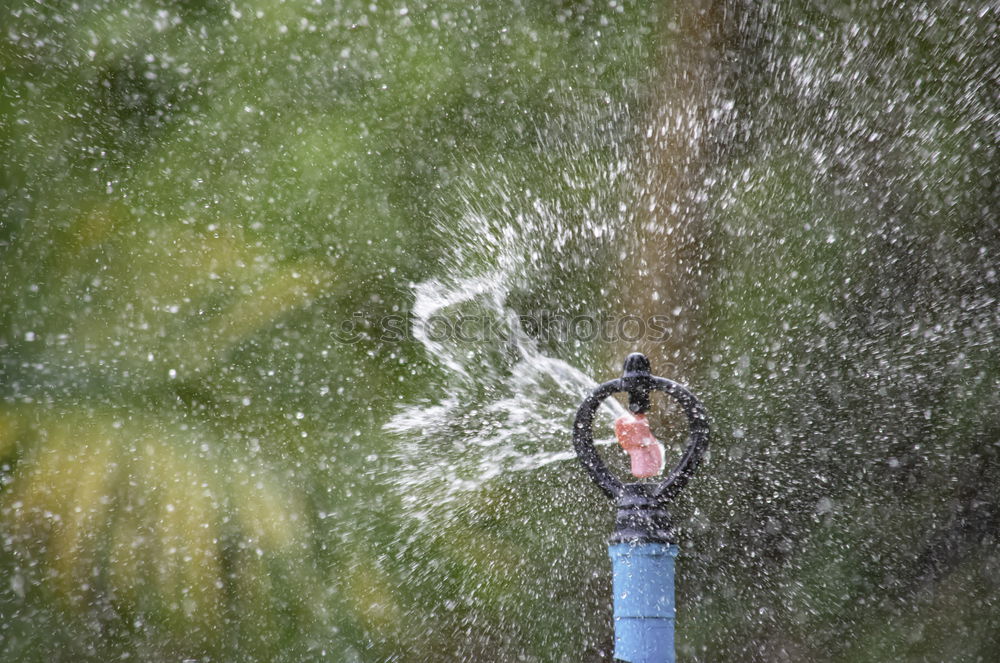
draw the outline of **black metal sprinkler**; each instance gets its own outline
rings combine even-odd
[[[681,491],[695,471],[708,447],[710,426],[702,403],[683,386],[671,380],[651,375],[648,357],[634,352],[625,359],[623,377],[600,384],[579,407],[574,425],[573,442],[577,456],[594,481],[617,505],[615,529],[609,540],[609,554],[612,560],[615,633],[615,659],[631,663],[674,663],[674,560],[678,551],[666,504]],[[688,420],[690,433],[684,453],[670,472],[658,483],[624,483],[610,472],[594,447],[593,434],[593,418],[600,404],[614,393],[628,392],[630,413],[641,415],[649,410],[651,391],[661,391],[674,399],[682,408]]]

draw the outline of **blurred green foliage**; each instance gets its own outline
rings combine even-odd
[[[658,86],[673,75],[674,7],[632,2],[463,3],[107,0],[100,2],[10,2],[0,12],[0,550],[0,659],[21,661],[606,660],[610,657],[609,580],[603,543],[611,513],[568,463],[485,483],[454,520],[424,528],[387,481],[394,440],[381,429],[398,404],[433,397],[446,380],[413,340],[385,341],[371,328],[354,344],[336,340],[343,326],[410,311],[413,283],[437,275],[466,209],[529,208],[535,196],[560,203],[580,265],[552,264],[542,280],[510,294],[515,307],[576,311],[621,305],[616,293],[637,281],[623,257],[587,243],[588,211],[629,205],[619,170],[587,171],[589,163],[619,164],[656,111]],[[678,649],[685,660],[984,660],[997,650],[998,429],[996,154],[985,98],[995,26],[960,3],[940,9],[842,3],[766,5],[708,3],[704,28],[717,37],[718,75],[695,105],[733,109],[725,138],[701,156],[662,154],[632,168],[702,168],[712,173],[695,208],[699,269],[679,275],[699,282],[686,306],[701,334],[686,377],[709,405],[717,429],[711,462],[676,508],[689,546],[680,560]],[[611,358],[632,348],[596,346],[587,368],[603,379]],[[632,115],[597,129],[574,118],[611,107]],[[676,239],[654,235],[662,272],[675,268]],[[485,239],[478,260],[493,259]]]
[[[648,64],[656,19],[644,9],[580,5],[326,2],[108,2],[7,3],[2,11],[0,107],[0,282],[2,524],[0,657],[9,660],[330,660],[433,659],[473,646],[485,658],[496,646],[496,628],[457,636],[461,615],[438,619],[430,603],[454,602],[485,564],[514,574],[520,558],[499,559],[490,533],[435,539],[419,558],[397,559],[401,508],[368,457],[390,451],[380,427],[397,402],[426,390],[435,374],[412,341],[388,347],[373,334],[354,344],[339,343],[331,333],[361,312],[366,319],[408,308],[411,282],[428,276],[440,251],[429,216],[454,214],[440,201],[457,199],[456,178],[492,184],[493,174],[467,168],[502,156],[510,172],[529,170],[546,116],[558,116],[581,99],[621,99]],[[500,648],[550,651],[556,634],[539,624]],[[510,583],[493,580],[488,596],[495,619],[515,600]],[[442,567],[427,583],[404,582],[412,565]]]

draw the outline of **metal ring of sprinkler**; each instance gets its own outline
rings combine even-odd
[[[623,377],[600,384],[580,405],[575,419],[573,437],[574,448],[579,459],[594,481],[610,498],[617,499],[623,494],[624,484],[609,471],[594,446],[593,433],[593,421],[596,411],[603,401],[614,393],[627,392],[630,396],[629,409],[635,413],[644,413],[649,407],[649,391],[660,391],[674,399],[682,408],[688,419],[690,431],[686,448],[677,464],[652,491],[652,497],[662,500],[671,499],[681,491],[695,471],[708,446],[710,428],[704,406],[689,390],[674,381],[650,374],[649,360],[641,353],[632,353],[625,361]]]

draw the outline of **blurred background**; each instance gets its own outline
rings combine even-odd
[[[568,452],[574,410],[593,383],[617,377],[625,353],[644,350],[658,373],[685,383],[704,400],[713,422],[712,453],[674,509],[682,545],[677,567],[679,661],[996,661],[1000,655],[1000,313],[997,136],[997,8],[989,2],[422,2],[146,0],[9,1],[0,12],[0,658],[9,661],[610,661],[612,646],[610,568],[604,547],[614,513]],[[665,404],[656,428],[676,455],[679,417]]]

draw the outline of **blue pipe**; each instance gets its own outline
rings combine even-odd
[[[679,548],[672,544],[656,542],[624,542],[609,545],[608,550],[612,563],[615,636],[615,659],[631,663],[675,663],[674,633],[675,613],[674,585],[675,561]]]

